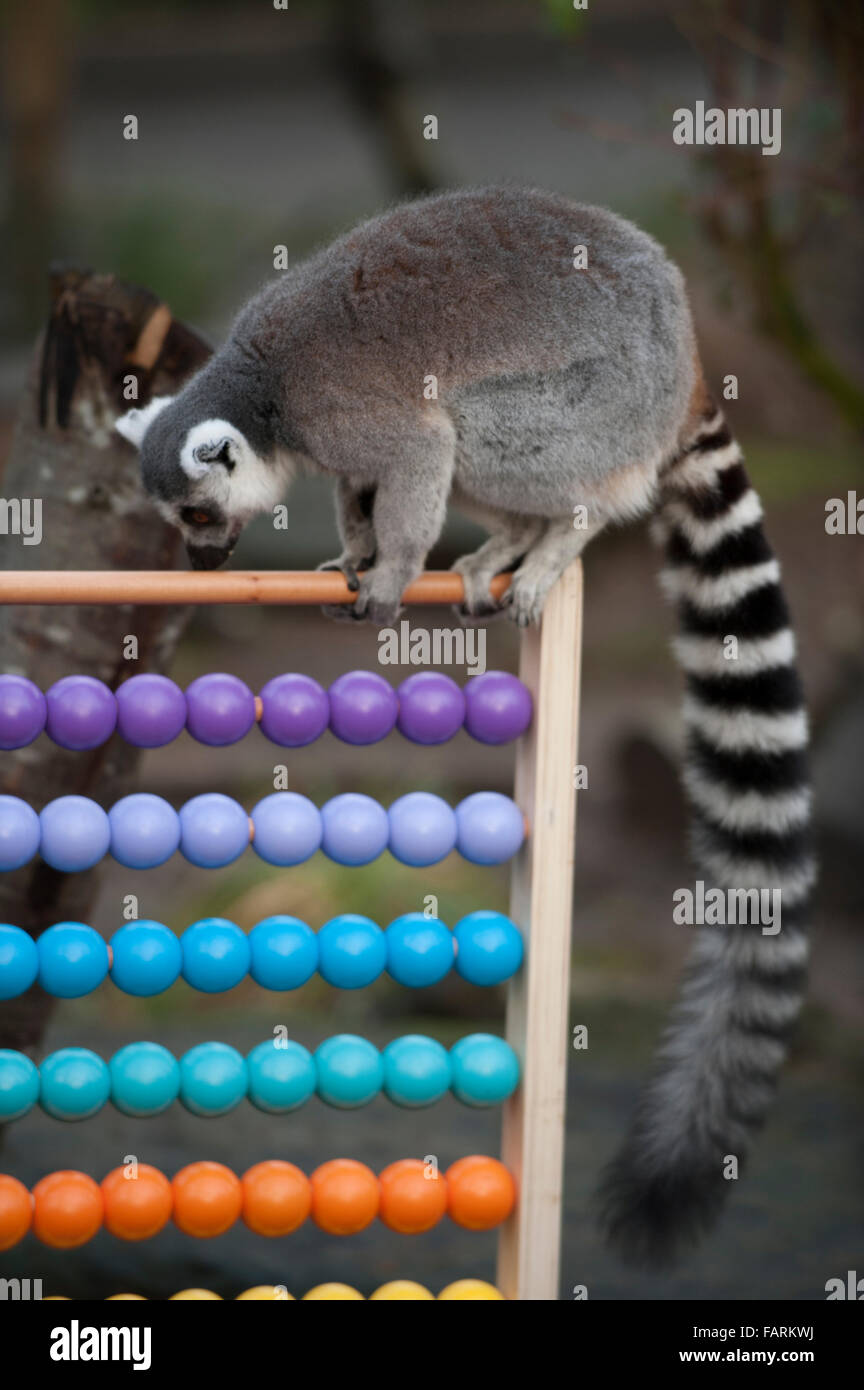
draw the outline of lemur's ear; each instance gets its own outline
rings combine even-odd
[[[115,421],[114,429],[139,449],[146,432],[155,417],[174,400],[174,396],[160,396],[152,399],[146,407],[132,409]]]
[[[194,450],[194,456],[197,461],[203,463],[221,463],[230,471],[234,469],[235,463],[230,447],[231,442],[226,436],[216,441],[198,445]]]

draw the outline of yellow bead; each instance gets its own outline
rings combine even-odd
[[[259,1285],[246,1290],[237,1296],[235,1301],[296,1301],[293,1296],[280,1286]]]
[[[426,1288],[418,1283],[408,1280],[395,1280],[384,1284],[374,1291],[370,1296],[370,1301],[434,1301],[434,1295]]]
[[[303,1297],[303,1301],[365,1301],[363,1295],[350,1286],[340,1283],[332,1282],[319,1285],[308,1291]]]
[[[133,1300],[140,1301],[147,1301],[143,1296],[132,1293],[123,1293],[121,1294],[109,1296],[105,1301],[129,1301]]]
[[[170,1301],[223,1301],[220,1295],[210,1291],[198,1288],[191,1288],[179,1292],[171,1296]]]
[[[439,1301],[463,1301],[467,1300],[488,1301],[504,1300],[504,1297],[497,1288],[484,1281],[475,1279],[463,1279],[454,1282],[445,1287],[438,1296]]]

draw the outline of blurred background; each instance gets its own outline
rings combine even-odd
[[[4,184],[0,447],[6,450],[37,333],[47,314],[46,265],[54,260],[111,272],[150,288],[215,344],[248,294],[272,275],[274,246],[295,258],[403,195],[444,187],[505,181],[545,186],[632,217],[662,240],[687,273],[709,382],[738,377],[738,398],[728,403],[784,567],[812,712],[822,877],[814,924],[814,971],[808,1007],[772,1118],[720,1229],[677,1272],[648,1276],[624,1268],[600,1247],[592,1219],[593,1184],[622,1134],[674,990],[688,940],[671,919],[673,889],[692,883],[676,769],[679,684],[667,646],[672,623],[653,582],[657,562],[644,527],[604,535],[589,550],[580,760],[590,773],[579,803],[571,1021],[589,1025],[589,1049],[571,1054],[562,1298],[583,1283],[592,1299],[814,1299],[862,1258],[861,954],[864,728],[864,536],[825,534],[825,502],[864,487],[861,304],[864,18],[842,0],[593,1],[581,12],[567,0],[290,0],[278,11],[270,2],[10,0],[6,8],[2,145]],[[179,1109],[138,1125],[109,1109],[88,1123],[65,1126],[35,1112],[5,1133],[1,1167],[31,1184],[58,1165],[102,1175],[132,1153],[171,1172],[196,1158],[220,1159],[240,1172],[263,1157],[286,1156],[305,1168],[344,1153],[380,1168],[399,1156],[498,1151],[498,1116],[446,1103],[424,1113],[401,1113],[384,1101],[346,1115],[315,1103],[282,1119],[249,1108],[206,1122]],[[434,1289],[469,1273],[493,1278],[494,1239],[445,1224],[412,1242],[377,1225],[346,1242],[307,1228],[270,1243],[238,1227],[215,1242],[194,1242],[173,1230],[135,1247],[105,1235],[70,1255],[28,1242],[0,1258],[0,1275],[43,1277],[45,1291],[95,1299],[125,1288],[159,1298],[193,1284],[230,1296],[256,1283],[283,1283],[296,1294],[324,1279],[346,1280],[367,1293],[388,1277],[415,1277]],[[336,1031],[362,1032],[381,1045],[404,1031],[426,1031],[444,1041],[503,1023],[503,995],[451,982],[411,995],[384,980],[354,995],[314,982],[288,998],[245,986],[208,998],[179,985],[155,1001],[133,1001],[110,986],[56,1010],[44,1050],[80,1043],[107,1057],[125,1042],[150,1036],[178,1052],[211,1037],[247,1050],[281,1024],[310,1047]],[[107,868],[92,923],[108,935],[118,927],[123,894],[138,893],[141,913],[179,929],[211,912],[248,926],[280,910],[319,925],[339,911],[361,911],[383,924],[435,892],[446,923],[479,906],[507,908],[507,874],[450,859],[433,871],[404,869],[388,857],[363,870],[340,869],[322,858],[282,873],[247,855],[225,871],[203,872],[179,860],[144,876]],[[349,749],[330,736],[285,758],[256,732],[234,748],[210,751],[186,738],[143,759],[140,785],[177,803],[208,788],[251,804],[272,787],[273,762],[288,761],[290,785],[319,803],[340,790],[363,790],[385,802],[421,785],[454,801],[478,787],[511,788],[513,755],[459,738],[439,749],[414,748],[395,735],[374,750]],[[209,609],[194,618],[171,674],[182,684],[204,671],[234,671],[256,691],[275,673],[301,669],[325,683],[354,666],[381,669],[396,682],[410,669],[377,668],[375,632],[330,626],[315,612]],[[304,481],[290,497],[290,531],[252,526],[234,557],[236,567],[311,568],[338,551],[327,486]],[[782,109],[782,152],[673,144],[672,112],[696,103]],[[518,640],[505,622],[488,628],[488,666],[516,669]],[[453,517],[430,564],[444,568],[479,535]],[[411,624],[453,625],[451,614],[424,610]],[[138,116],[138,141],[121,138],[125,115]],[[438,116],[438,141],[421,138],[425,115]]]

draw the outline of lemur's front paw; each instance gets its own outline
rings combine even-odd
[[[464,589],[464,598],[462,603],[453,608],[462,623],[467,626],[483,623],[499,615],[502,611],[502,604],[491,595],[489,588],[496,572],[485,566],[477,566],[473,563],[474,557],[469,555],[454,563],[450,568],[462,576]]]
[[[360,557],[343,552],[337,559],[317,565],[318,572],[341,572],[345,578],[349,590],[356,593],[360,590],[362,582],[357,570],[368,570],[374,562],[374,556]],[[337,621],[358,621],[364,616],[356,610],[355,604],[323,605],[322,612],[327,618]]]
[[[509,618],[522,629],[540,623],[548,589],[519,576],[517,572],[509,588],[501,599]]]
[[[364,574],[360,580],[356,599],[353,608],[353,616],[358,620],[366,620],[379,627],[390,627],[394,625],[401,610],[402,585],[395,589],[374,569]]]

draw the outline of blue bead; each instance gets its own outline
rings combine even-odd
[[[523,958],[523,940],[518,928],[503,914],[488,910],[479,910],[464,916],[454,929],[456,949],[456,969],[459,975],[475,985],[486,986],[498,984],[512,977],[520,968]]]
[[[384,808],[370,797],[355,793],[346,793],[332,798],[321,809],[323,831],[322,848],[325,854],[337,863],[352,866],[367,864],[382,854],[387,847],[389,835],[389,822]]]
[[[247,1093],[248,1077],[246,1061],[235,1048],[220,1042],[205,1042],[190,1049],[180,1060],[180,1098],[183,1105],[193,1113],[202,1116],[214,1116],[224,1114],[235,1108]]]
[[[422,987],[436,983],[447,975],[454,963],[454,944],[452,935],[448,928],[436,918],[427,918],[420,912],[412,912],[400,916],[387,927],[385,935],[387,950],[387,971],[398,984],[410,987]]]
[[[406,794],[395,801],[389,809],[389,848],[392,855],[401,862],[414,867],[428,866],[445,858],[455,847],[457,835],[456,817],[451,807],[441,798],[430,793],[420,791]]]
[[[189,926],[181,936],[183,978],[192,987],[205,993],[219,993],[233,988],[249,971],[251,955],[248,937],[234,924],[221,918],[207,918]]]
[[[384,1071],[383,1089],[392,1102],[403,1107],[415,1108],[430,1105],[439,1100],[450,1089],[452,1078],[451,1062],[447,1050],[437,1041],[422,1035],[406,1035],[391,1042],[384,1050],[382,1056]]]
[[[54,1118],[71,1121],[85,1119],[97,1113],[106,1103],[110,1095],[111,1081],[108,1065],[96,1054],[86,1048],[70,1047],[58,1051],[45,1058],[40,1067],[40,1102],[43,1109]]]
[[[474,1034],[461,1039],[450,1050],[452,1070],[452,1090],[459,1100],[470,1106],[481,1107],[499,1104],[512,1094],[518,1084],[520,1071],[518,1059],[512,1047],[503,1039],[487,1034]]]
[[[38,1100],[40,1091],[40,1079],[38,1069],[31,1059],[21,1052],[5,1049],[0,1051],[0,1122],[7,1122],[19,1118],[28,1112]]]
[[[378,1094],[383,1084],[383,1066],[381,1055],[371,1042],[355,1035],[343,1034],[329,1038],[319,1046],[314,1055],[317,1077],[317,1093],[325,1103],[340,1108],[355,1108],[366,1104]]]
[[[251,1051],[247,1058],[248,1082],[248,1097],[251,1103],[266,1113],[279,1114],[292,1111],[303,1105],[316,1090],[317,1074],[314,1060],[309,1051],[298,1042],[273,1038],[262,1042]]]
[[[0,924],[0,1001],[16,997],[28,990],[36,979],[39,967],[39,956],[36,942],[25,931],[14,925]]]
[[[330,984],[338,988],[353,989],[364,987],[376,980],[386,967],[387,949],[385,935],[377,925],[363,915],[340,914],[323,925],[317,935],[320,974]]]
[[[116,1052],[110,1060],[111,1097],[115,1108],[125,1115],[143,1118],[158,1115],[170,1107],[178,1097],[180,1086],[180,1067],[178,1061],[164,1046],[151,1042],[143,1041],[129,1044]]]
[[[181,836],[181,851],[188,860],[199,867],[208,868],[220,867],[231,863],[239,857],[248,846],[250,839],[249,819],[245,810],[234,800],[219,793],[206,793],[189,800],[180,810]]]
[[[120,799],[108,812],[111,838],[111,855],[123,866],[134,869],[149,869],[163,864],[176,852],[180,843],[180,818],[172,806],[161,797],[147,793],[136,793]]]
[[[110,942],[112,954],[111,977],[116,986],[128,994],[137,997],[148,997],[159,994],[170,987],[180,975],[183,958],[180,941],[168,927],[154,921],[143,920],[127,923],[114,934]]]
[[[265,797],[252,809],[251,816],[254,826],[253,850],[266,862],[280,866],[292,866],[308,860],[320,847],[323,831],[321,815],[317,807],[306,797],[292,792],[278,792]]]
[[[41,834],[40,819],[32,808],[20,798],[0,794],[0,870],[7,871],[17,869],[30,861],[40,848]]]
[[[318,968],[318,944],[316,935],[307,924],[290,915],[274,915],[261,921],[253,927],[248,938],[251,955],[250,973],[257,984],[267,989],[284,991],[298,988],[308,981]]]
[[[47,804],[40,813],[41,835],[40,851],[43,859],[52,867],[63,872],[80,872],[94,867],[108,852],[111,836],[108,814],[94,801],[77,794],[58,798]]]
[[[106,943],[92,928],[82,923],[67,922],[53,925],[38,938],[37,945],[39,960],[39,984],[47,993],[60,998],[77,998],[89,993],[99,985],[108,973],[109,960]]]
[[[524,821],[521,811],[511,799],[497,792],[479,792],[468,796],[455,808],[458,830],[457,847],[464,858],[476,864],[491,865],[502,863],[514,856],[524,840]]]

